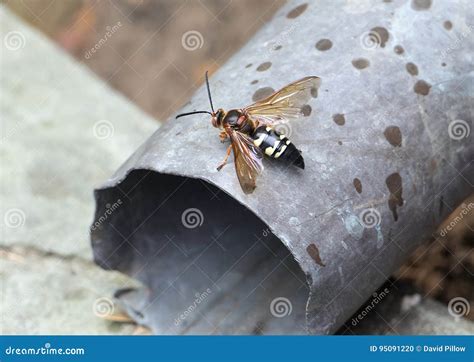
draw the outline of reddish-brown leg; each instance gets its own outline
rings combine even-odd
[[[218,171],[220,171],[224,166],[227,162],[229,155],[230,157],[231,149],[232,145],[229,145],[227,149],[225,158],[224,159],[221,163],[217,168]]]
[[[225,140],[228,138],[228,135],[226,131],[221,131],[219,135],[220,140],[222,143],[226,141]]]

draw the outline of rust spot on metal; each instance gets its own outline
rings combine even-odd
[[[332,46],[332,44],[331,40],[327,39],[322,39],[318,41],[315,46],[318,50],[323,51],[329,50]]]
[[[404,48],[402,46],[398,45],[397,44],[394,48],[394,52],[399,55],[403,54],[404,52]]]
[[[355,178],[354,177],[353,184],[356,190],[359,194],[362,192],[362,184],[360,180],[361,179]]]
[[[301,109],[301,113],[306,117],[310,115],[312,111],[312,109],[310,105],[306,104],[307,105],[303,105]]]
[[[430,84],[423,80],[418,80],[414,86],[414,89],[415,93],[425,96],[429,94],[431,86]]]
[[[344,114],[334,114],[333,116],[333,120],[337,125],[342,126],[345,124],[345,119]]]
[[[412,9],[416,10],[417,11],[423,11],[429,9],[431,6],[431,0],[412,0],[411,5]]]
[[[269,87],[262,87],[264,88],[259,88],[254,94],[252,98],[253,101],[255,102],[263,99],[269,96],[275,92],[275,91],[273,88]]]
[[[403,206],[403,202],[402,191],[403,191],[402,184],[402,180],[401,176],[397,173],[393,173],[386,178],[386,184],[390,192],[388,203],[389,208],[392,212],[395,221],[399,220],[398,219],[397,207]]]
[[[352,61],[352,65],[356,68],[361,70],[367,68],[370,64],[369,60],[364,58],[358,58],[353,60]]]
[[[252,85],[258,83],[258,80],[253,80],[251,83]]]
[[[444,22],[443,25],[446,30],[451,30],[453,26],[452,22],[448,20]]]
[[[384,134],[385,137],[389,143],[393,146],[397,147],[401,147],[402,145],[402,135],[399,127],[397,126],[390,126],[385,129]]]
[[[410,62],[406,64],[406,69],[409,74],[413,76],[419,75],[418,74],[418,70],[417,66],[413,63]]]
[[[385,47],[385,45],[389,38],[389,33],[386,28],[378,26],[371,29],[371,32],[375,33],[375,35],[377,35],[372,38],[383,48]]]
[[[250,63],[246,65],[245,68],[249,68],[254,64]]]
[[[317,247],[314,243],[310,244],[306,249],[306,250],[313,260],[319,265],[323,267],[325,266],[320,257],[318,248]]]
[[[287,14],[287,18],[292,19],[296,18],[299,16],[307,9],[308,5],[309,4],[305,3],[296,7]]]
[[[271,67],[272,63],[270,62],[265,62],[261,64],[257,67],[257,71],[264,71],[268,70]]]

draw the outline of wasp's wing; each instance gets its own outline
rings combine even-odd
[[[261,150],[254,144],[252,139],[245,134],[235,131],[230,131],[229,135],[231,139],[234,155],[236,172],[241,186],[245,194],[248,194],[253,192],[256,186],[256,180],[258,175],[263,169],[262,159],[263,157]]]
[[[247,114],[250,118],[255,120],[265,125],[273,125],[302,116],[302,107],[307,103],[311,96],[316,96],[321,82],[320,78],[315,76],[309,76],[289,84],[266,98],[251,105],[243,109],[243,112]]]

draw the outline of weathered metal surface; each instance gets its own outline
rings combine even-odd
[[[242,49],[210,78],[215,106],[225,108],[245,106],[268,87],[275,89],[306,75],[318,75],[323,81],[318,97],[308,102],[312,110],[306,118],[284,126],[291,139],[304,153],[306,168],[303,172],[268,160],[253,195],[243,195],[231,163],[220,172],[215,169],[226,152],[207,116],[197,115],[166,123],[140,147],[109,181],[96,191],[97,207],[95,220],[108,213],[91,232],[96,262],[106,268],[117,269],[133,274],[147,286],[143,291],[122,293],[120,297],[137,318],[160,333],[334,333],[426,237],[430,236],[448,212],[472,191],[474,146],[472,142],[473,86],[473,10],[467,0],[454,2],[430,1],[322,1],[315,3],[290,2]],[[202,87],[181,112],[208,108],[206,91]],[[191,228],[184,216],[194,211],[198,223]],[[107,213],[109,207],[120,199],[120,205]],[[307,280],[310,296],[305,306]],[[288,306],[279,314],[275,306]]]

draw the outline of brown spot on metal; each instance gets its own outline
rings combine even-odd
[[[371,29],[371,32],[376,34],[375,35],[373,38],[382,48],[386,46],[385,45],[389,38],[389,33],[386,28],[378,26]]]
[[[329,50],[332,46],[332,44],[331,40],[327,39],[322,39],[318,41],[315,46],[318,50],[323,51]]]
[[[308,4],[306,3],[296,7],[287,14],[287,18],[292,19],[296,18],[302,14],[307,8]]]
[[[342,145],[342,141],[338,141],[338,145]]]
[[[399,220],[398,219],[397,207],[403,206],[403,202],[402,193],[403,190],[402,185],[402,180],[401,176],[397,173],[393,173],[386,178],[386,184],[390,192],[388,203],[389,208],[392,212],[395,221]]]
[[[385,129],[384,134],[385,137],[389,143],[393,146],[397,147],[401,147],[402,145],[402,135],[399,127],[397,126],[390,126]]]
[[[271,67],[272,63],[270,62],[265,62],[261,64],[257,67],[257,71],[265,71]]]
[[[453,26],[452,22],[448,20],[444,22],[443,25],[446,30],[451,30]]]
[[[370,64],[369,60],[368,60],[364,58],[358,58],[353,60],[352,59],[352,64],[355,68],[359,69],[363,69],[367,68]]]
[[[310,89],[311,96],[314,98],[317,98],[318,94],[318,88],[313,87],[313,88]]]
[[[306,104],[307,105],[303,105],[301,109],[301,113],[306,117],[310,115],[312,111],[312,109],[310,105]]]
[[[313,243],[314,244],[310,244],[306,249],[306,250],[313,260],[319,265],[324,267],[325,265],[322,261],[319,254],[319,251],[316,245]]]
[[[275,51],[276,51],[281,49],[282,47],[282,45],[278,45],[273,48]]]
[[[361,179],[355,178],[354,177],[353,184],[356,190],[359,194],[362,192],[362,184],[360,180]]]
[[[406,64],[406,68],[407,72],[413,76],[419,75],[418,74],[418,70],[417,66],[413,63],[410,62]]]
[[[423,11],[429,9],[431,6],[431,0],[412,0],[411,5],[412,9],[416,10],[417,11]]]
[[[334,114],[333,116],[333,120],[337,125],[342,126],[345,124],[345,119],[344,114]]]
[[[273,88],[269,87],[264,87],[259,89],[253,94],[252,100],[256,102],[257,101],[261,100],[269,96],[275,92]]]
[[[425,96],[429,94],[431,86],[430,84],[423,80],[420,80],[415,83],[414,88],[415,93]]]
[[[446,63],[444,62],[440,65],[444,67],[446,66]]]
[[[247,64],[245,68],[249,68],[254,64],[250,63],[248,64]]]
[[[258,82],[258,80],[254,80],[250,83],[253,84],[259,83]]]
[[[403,54],[404,52],[404,48],[402,46],[398,45],[397,44],[394,48],[394,52],[399,55]]]

